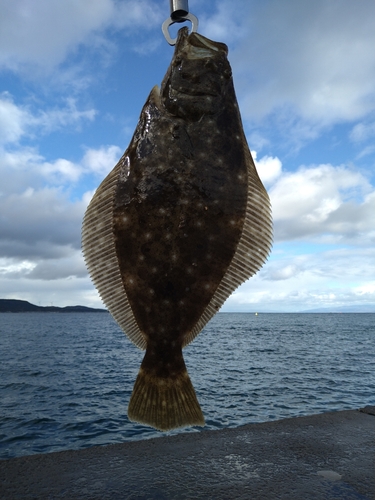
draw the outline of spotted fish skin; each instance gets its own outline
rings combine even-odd
[[[269,199],[256,171],[243,131],[225,46],[182,28],[179,33],[174,56],[160,89],[154,87],[143,109],[131,143],[114,169],[99,187],[86,212],[83,225],[83,250],[87,266],[103,300],[116,320],[137,346],[146,350],[129,404],[128,413],[130,419],[164,430],[189,425],[204,425],[204,419],[183,359],[182,350],[196,336],[234,290],[260,268],[266,259],[272,243],[272,225]]]

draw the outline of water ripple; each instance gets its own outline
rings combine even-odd
[[[217,315],[191,345],[184,350],[185,359],[206,419],[206,429],[233,427],[244,424],[329,411],[356,408],[375,403],[375,314],[236,314],[228,313]],[[27,313],[23,314],[0,314],[0,458],[86,447],[158,436],[162,434],[148,427],[129,422],[126,413],[127,405],[143,354],[129,342],[108,314],[80,314]],[[198,432],[197,427],[167,433]]]

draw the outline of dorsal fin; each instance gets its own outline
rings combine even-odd
[[[91,277],[103,301],[116,321],[132,342],[141,349],[146,349],[146,339],[139,328],[132,311],[122,282],[114,240],[113,223],[113,214],[114,196],[118,178],[122,164],[125,158],[125,153],[112,171],[99,186],[88,207],[84,217],[82,229],[82,246],[84,258]]]
[[[242,138],[245,149],[248,174],[248,193],[245,219],[241,237],[231,263],[208,305],[197,323],[185,340],[183,346],[188,345],[201,331],[208,322],[219,310],[230,295],[243,283],[255,274],[260,269],[267,259],[271,248],[273,239],[271,207],[269,197],[258,175],[250,152],[248,148],[244,133]]]

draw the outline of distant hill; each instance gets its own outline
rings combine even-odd
[[[70,313],[75,312],[84,313],[88,312],[92,313],[95,312],[99,313],[108,312],[106,309],[92,308],[87,307],[83,306],[68,306],[64,307],[50,306],[37,306],[28,302],[28,301],[12,299],[0,299],[0,313],[11,312],[11,313],[32,312],[47,312]]]

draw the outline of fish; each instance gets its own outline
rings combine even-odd
[[[116,321],[132,342],[145,352],[128,405],[128,419],[164,431],[180,427],[205,425],[204,417],[184,361],[182,350],[193,341],[237,287],[254,275],[266,261],[272,246],[272,219],[270,199],[258,175],[244,132],[234,87],[227,45],[213,41],[184,27],[179,30],[172,60],[160,87],[153,88],[143,108],[131,142],[116,165],[98,187],[86,211],[82,226],[82,250],[89,273],[104,303]]]

